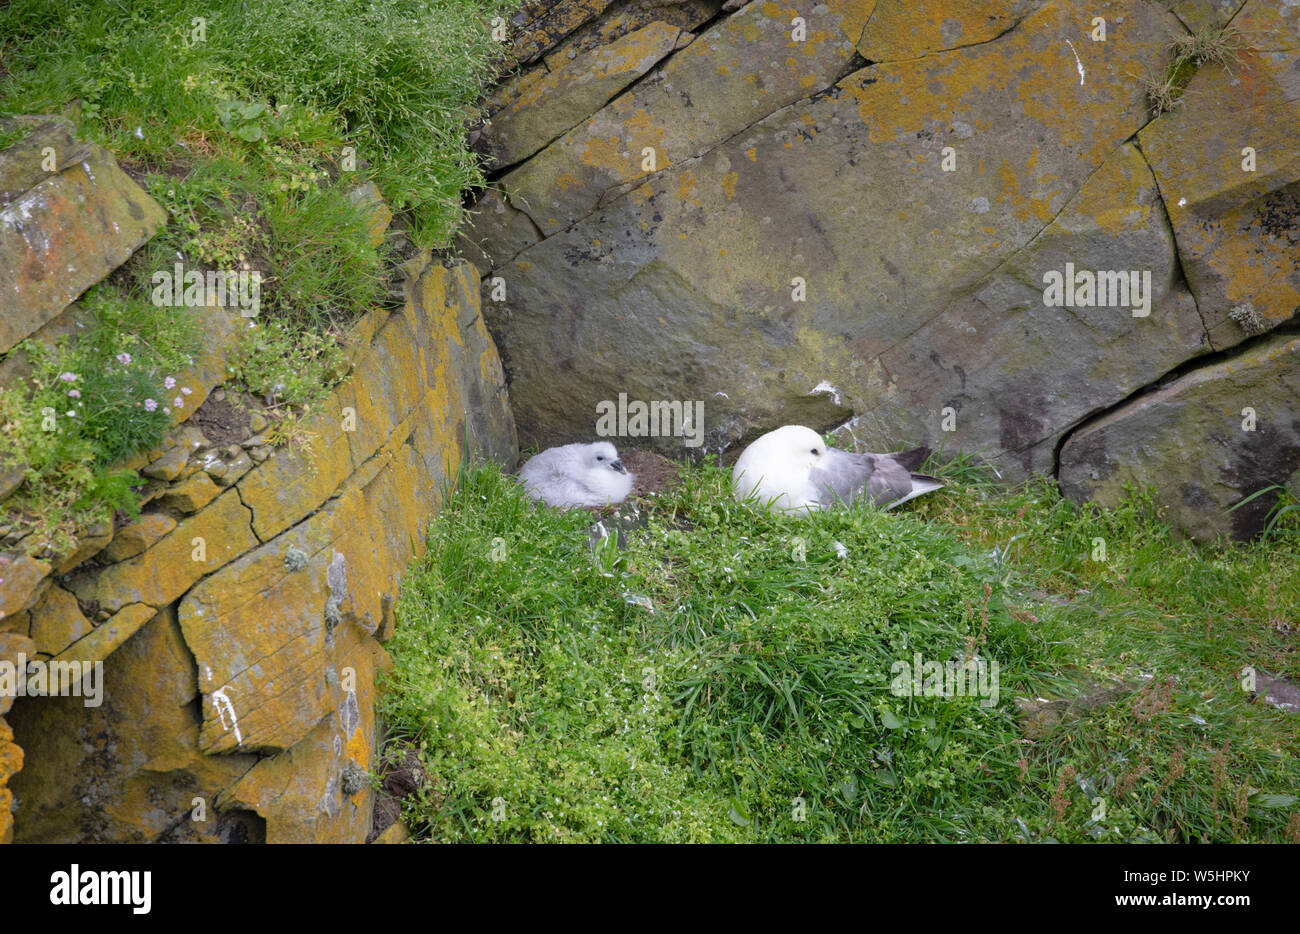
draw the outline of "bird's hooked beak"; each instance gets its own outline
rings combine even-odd
[[[614,470],[622,474],[626,474],[627,470],[620,460],[611,461],[610,467]]]

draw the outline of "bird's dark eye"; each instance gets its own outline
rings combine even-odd
[[[810,450],[813,455],[819,455],[819,453],[818,449],[814,448]]]
[[[602,455],[597,455],[596,459],[599,461],[603,461],[604,459]]]

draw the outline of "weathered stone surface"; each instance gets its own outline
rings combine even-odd
[[[863,443],[942,442],[940,411],[907,393],[934,376],[962,385],[953,363],[966,369],[966,393],[988,400],[1011,380],[991,370],[975,372],[980,356],[1010,349],[974,344],[957,306],[1053,222],[1098,168],[1147,120],[1141,91],[1130,75],[1163,58],[1180,25],[1169,13],[1135,0],[1115,5],[1111,15],[1125,18],[1104,43],[1090,41],[1080,3],[1046,4],[995,41],[859,70],[822,97],[788,106],[693,160],[668,159],[669,167],[569,228],[565,196],[548,188],[543,201],[557,222],[537,221],[548,236],[495,269],[509,287],[506,303],[483,302],[509,371],[521,437],[530,445],[589,438],[597,402],[619,398],[705,400],[708,444],[717,448],[779,423],[801,422],[825,429],[867,412],[875,423]],[[1168,242],[1160,212],[1148,202],[1133,206],[1154,230],[1137,234],[1123,211],[1099,217],[1087,260],[1103,269],[1132,269],[1126,252],[1138,241],[1168,269]],[[728,99],[700,76],[688,81],[678,61],[695,50],[715,70],[725,64],[723,37],[767,15],[753,3],[664,64],[657,76],[693,98],[692,122]],[[1003,426],[993,405],[971,429],[978,447],[1016,451],[1061,432],[1098,403],[1095,394],[1082,411],[1043,414],[1041,426]],[[936,317],[952,334],[931,374],[918,367],[903,388],[884,360]],[[1173,353],[1129,349],[1116,370],[1132,379],[1153,378]],[[574,142],[580,126],[515,171],[529,172],[553,155],[571,174],[585,171]],[[1044,315],[1023,317],[1030,330],[1080,328],[1066,309]],[[1152,322],[1189,337],[1187,307]],[[1048,333],[1037,343],[1073,368],[1069,346],[1053,347]],[[1004,309],[993,306],[973,326],[994,330]],[[1151,196],[1150,179],[1138,172],[1128,189]],[[1088,77],[1083,86],[1067,38],[1072,40]],[[955,151],[955,172],[941,168],[947,146]],[[806,283],[807,301],[792,301],[797,279]],[[616,120],[616,100],[592,121]],[[1123,330],[1111,331],[1113,346],[1124,349]],[[836,393],[809,394],[824,382]],[[808,94],[825,83],[814,75]]]
[[[1267,52],[1244,51],[1232,72],[1211,63],[1198,68],[1184,92],[1182,105],[1143,128],[1138,139],[1153,169],[1174,228],[1183,269],[1216,349],[1228,348],[1258,331],[1271,328],[1300,312],[1300,148],[1296,144],[1296,126],[1300,124],[1300,7],[1248,2],[1232,22]],[[1230,317],[1234,308],[1249,306],[1257,324],[1248,328]],[[1243,171],[1245,146],[1255,149],[1256,170]]]
[[[157,608],[175,601],[201,577],[216,570],[258,544],[250,526],[252,517],[235,490],[229,490],[200,512],[180,523],[145,553],[94,573],[72,575],[68,585],[83,603],[93,603],[113,614],[128,604],[141,603]]]
[[[1112,506],[1122,499],[1126,482],[1151,491],[1171,522],[1204,542],[1227,536],[1243,539],[1260,530],[1276,497],[1264,495],[1230,513],[1226,511],[1250,494],[1277,483],[1300,495],[1300,414],[1295,403],[1300,397],[1300,337],[1279,334],[1231,358],[1189,372],[1166,386],[1136,399],[1081,428],[1066,441],[1060,453],[1060,486],[1069,498]],[[1244,430],[1249,409],[1253,411],[1255,430]]]
[[[24,136],[6,149],[0,151],[0,203],[12,201],[55,174],[89,158],[92,154],[91,145],[75,138],[73,124],[65,118],[34,115],[25,115],[0,120],[0,130],[22,132]],[[53,150],[53,163],[47,159],[48,150]]]
[[[658,23],[674,27],[680,31],[678,47],[693,37],[689,33],[709,20],[718,12],[718,0],[679,0],[669,3],[658,0],[626,0],[621,4],[568,35],[544,57],[545,66],[552,72],[582,54],[613,43],[623,36],[653,23]]]
[[[811,23],[806,41],[795,42],[790,37],[790,20],[796,13],[775,3],[753,4],[722,21],[667,61],[662,68],[500,180],[514,207],[527,212],[540,229],[549,235],[590,214],[608,191],[683,163],[780,108],[825,88],[844,72],[853,50],[829,16],[821,26]]]
[[[103,557],[110,561],[120,561],[141,554],[175,528],[177,521],[164,513],[148,513],[135,522],[121,528],[113,541],[103,552]]]
[[[556,68],[529,81],[506,85],[498,92],[507,103],[496,110],[482,137],[491,164],[509,165],[532,155],[552,140],[602,107],[612,96],[649,70],[653,65],[674,49],[680,29],[664,23],[656,22],[562,64]]]
[[[1221,27],[1229,23],[1243,4],[1243,0],[1179,0],[1169,5],[1171,9],[1193,33],[1205,27]]]
[[[25,473],[21,467],[16,466],[11,468],[0,467],[0,502],[16,491],[25,479]]]
[[[164,508],[173,509],[179,512],[189,514],[197,512],[218,496],[222,490],[207,473],[196,473],[175,486],[170,488],[159,497],[159,502]]]
[[[35,641],[17,632],[0,632],[0,662],[6,662],[16,670],[22,670],[21,662],[25,659],[31,659],[36,653]],[[0,693],[0,717],[8,712],[15,702],[15,695],[7,693]]]
[[[338,392],[324,399],[303,422],[303,429],[312,436],[307,447],[283,449],[243,477],[236,486],[242,499],[252,511],[254,529],[260,541],[268,540],[317,507],[334,493],[351,472],[352,463],[347,446],[339,436],[344,429]]]
[[[13,555],[0,555],[0,619],[30,608],[42,594],[49,583],[48,578],[51,572],[50,564],[23,554]]]
[[[119,168],[111,154],[97,145],[83,145],[70,138],[67,125],[60,126],[56,124],[23,141],[0,164],[0,188],[10,195],[0,207],[0,353],[9,349],[68,306],[80,293],[117,267],[156,232],[165,220],[165,212]],[[44,171],[41,145],[49,145],[56,140],[54,172]],[[80,156],[75,162],[63,161],[73,154]],[[14,190],[25,184],[31,185],[20,193]]]
[[[13,615],[7,616],[0,620],[0,632],[13,632],[25,636],[29,635],[30,617],[30,611],[25,611]]]
[[[77,535],[77,546],[67,555],[53,562],[53,572],[57,575],[63,574],[100,553],[112,540],[114,535],[113,522],[109,520],[97,524]]]
[[[349,197],[356,204],[361,205],[368,213],[371,219],[368,225],[369,243],[374,248],[382,243],[393,216],[377,185],[371,180],[351,191]]]
[[[437,507],[440,491],[465,453],[513,461],[515,443],[500,363],[478,310],[478,279],[467,264],[448,269],[427,261],[412,266],[406,308],[387,317],[368,346],[356,354],[351,381],[341,387],[335,401],[339,414],[351,410],[349,421],[335,421],[343,436],[334,455],[345,477],[339,493],[316,512],[192,588],[180,605],[180,622],[200,668],[204,695],[202,749],[213,753],[233,750],[286,751],[319,723],[333,704],[334,689],[323,673],[339,667],[338,654],[356,631],[368,637],[384,634],[407,559],[421,548],[424,524]],[[255,488],[251,501],[244,480],[238,485],[258,521],[264,517],[270,482]],[[323,486],[283,501],[306,514],[304,504],[329,495]],[[291,514],[286,510],[266,528],[273,528]],[[285,562],[291,550],[299,556],[290,568]]]
[[[456,237],[456,246],[466,260],[473,264],[482,277],[486,277],[494,265],[502,266],[523,250],[542,239],[541,233],[527,214],[512,207],[506,198],[494,190],[487,190],[478,200],[473,211],[467,214],[466,221]]]
[[[22,769],[24,759],[22,749],[13,742],[13,732],[5,719],[0,716],[0,845],[12,843],[13,837],[12,793],[7,786],[9,780]]]
[[[512,18],[512,52],[519,61],[528,62],[538,57],[561,41],[569,34],[608,8],[614,0],[528,0]]]
[[[356,682],[350,687],[340,678],[331,689],[329,712],[301,741],[279,756],[263,760],[217,802],[223,807],[233,805],[248,808],[267,817],[267,842],[363,843],[369,831],[374,795],[368,774],[375,756],[374,682],[376,669],[391,667],[386,651],[369,640],[357,643],[343,658],[344,664],[338,671],[352,670]]]
[[[977,2],[954,3],[948,0],[876,0],[856,46],[862,57],[874,62],[887,62],[919,57],[929,53],[968,46],[993,40],[1016,25],[1033,10],[1043,5],[1046,0],[981,0]]]
[[[175,841],[235,842],[255,838],[262,821],[245,813],[230,813],[213,806],[219,792],[233,783],[256,762],[255,756],[205,756],[198,752],[197,686],[193,661],[182,639],[173,614],[164,610],[128,639],[103,667],[103,704],[88,708],[80,697],[29,697],[20,699],[9,719],[20,744],[29,750],[25,769],[10,784],[21,805],[15,816],[17,842],[128,842]],[[206,799],[206,822],[191,820],[195,795]]]
[[[406,827],[400,823],[395,823],[391,825],[372,841],[373,844],[401,844],[409,841],[410,835]]]
[[[1007,476],[1053,472],[1056,447],[1066,428],[1117,403],[1210,346],[1192,297],[1179,285],[1176,252],[1152,174],[1136,149],[1127,143],[1113,152],[1047,227],[972,290],[877,358],[890,379],[873,406],[850,420],[842,432],[844,441],[881,442],[896,438],[916,438],[935,447],[944,442],[958,450],[981,451]],[[1067,271],[1067,263],[1084,270],[1137,270],[1151,273],[1148,316],[1136,318],[1131,307],[1047,307],[1044,298],[1044,274]],[[954,410],[953,431],[943,430],[943,410]]]
[[[165,452],[161,457],[144,467],[142,472],[145,476],[170,482],[178,478],[188,463],[189,451],[182,447],[175,447]]]
[[[372,559],[343,543],[350,524],[366,526],[366,515],[356,507],[358,494],[350,492],[317,514],[193,588],[181,603],[179,616],[186,640],[199,664],[204,720],[200,746],[206,753],[240,751],[279,752],[291,746],[320,720],[328,706],[332,690],[326,679],[343,619],[337,604],[332,619],[326,620],[327,604],[345,594],[333,594],[327,583],[331,564],[346,582],[350,562]],[[291,548],[307,554],[308,564],[296,572],[286,569],[286,556]]]
[[[81,612],[74,595],[62,588],[55,586],[50,588],[31,611],[30,636],[35,644],[36,651],[52,656],[57,655],[73,643],[90,633],[94,627]]]
[[[103,661],[157,614],[157,608],[143,604],[132,604],[123,608],[82,638],[70,645],[55,657],[55,661],[73,661],[86,662]]]

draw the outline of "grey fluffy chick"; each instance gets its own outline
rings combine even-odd
[[[556,507],[589,506],[603,506],[621,503],[631,491],[634,479],[621,462],[613,445],[608,442],[579,443],[550,448],[529,459],[520,470],[518,475],[530,497]]]

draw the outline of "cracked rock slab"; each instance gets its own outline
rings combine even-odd
[[[108,275],[150,238],[164,222],[167,213],[119,168],[113,156],[101,147],[72,140],[66,121],[56,120],[53,125],[39,124],[33,134],[0,156],[0,188],[9,196],[0,206],[0,354],[8,350],[65,309],[82,292]],[[53,149],[53,171],[46,170],[45,145]],[[70,155],[81,157],[68,162]]]
[[[1295,143],[1300,117],[1300,6],[1248,2],[1233,21],[1261,51],[1244,53],[1231,72],[1213,63],[1200,66],[1189,82],[1180,106],[1149,124],[1139,135],[1140,145],[1155,174],[1174,229],[1183,268],[1215,348],[1224,349],[1292,318],[1300,309],[1300,148]],[[1234,308],[1249,306],[1259,325],[1247,329],[1231,317]],[[1245,170],[1246,148],[1254,149],[1255,170]]]
[[[16,839],[20,842],[61,843],[114,842],[153,842],[162,838],[225,843],[228,818],[213,807],[218,793],[245,773],[257,760],[252,756],[209,757],[199,753],[194,663],[182,639],[171,609],[155,614],[120,645],[103,667],[102,704],[88,708],[78,696],[21,698],[9,718],[19,743],[36,752],[28,757],[25,769],[9,782],[20,803],[16,816]],[[195,795],[207,799],[207,821],[192,821]]]
[[[490,165],[510,165],[531,156],[563,132],[581,122],[674,49],[680,30],[674,26],[656,22],[566,62],[556,69],[517,86],[507,85],[497,93],[505,96],[507,103],[495,110],[489,125],[483,129],[482,140]]]
[[[948,443],[960,450],[982,450],[1007,478],[1052,472],[1058,440],[1069,427],[1118,403],[1187,360],[1211,349],[1193,299],[1178,281],[1177,258],[1153,176],[1135,147],[1124,143],[1109,156],[1050,224],[974,289],[879,358],[893,380],[882,404],[853,420],[852,431],[869,437],[914,436],[936,447],[945,440],[939,415],[948,406],[955,412],[954,431],[946,433]],[[1057,307],[1044,304],[1044,277],[1054,272],[1064,274],[1070,266],[1093,275],[1099,270],[1120,272],[1126,282],[1106,280],[1104,304]],[[1128,302],[1137,303],[1133,283],[1140,287],[1144,308],[1118,304],[1128,292]],[[914,416],[913,423],[897,417],[901,411]]]
[[[886,62],[916,58],[929,53],[973,45],[995,39],[1037,8],[1043,6],[1046,0],[976,0],[954,3],[949,0],[877,0],[856,46],[859,54],[871,62]]]
[[[1280,334],[1226,360],[1202,367],[1089,423],[1068,438],[1059,454],[1061,491],[1076,502],[1091,501],[1110,508],[1124,499],[1126,483],[1151,491],[1169,523],[1201,541],[1248,538],[1263,528],[1276,497],[1264,495],[1230,513],[1229,509],[1249,495],[1276,483],[1300,496],[1300,413],[1295,405],[1300,396],[1300,337]]]
[[[853,50],[837,29],[835,17],[828,12],[810,23],[806,41],[791,39],[791,11],[775,3],[752,4],[701,33],[690,45],[673,55],[655,74],[631,89],[500,180],[515,206],[527,212],[542,231],[550,235],[593,212],[605,191],[649,176],[694,157],[774,111],[830,85],[844,71]]]
[[[966,391],[988,401],[1007,381],[979,361],[1008,348],[978,347],[954,307],[1057,218],[1094,173],[1147,120],[1140,90],[1128,74],[1158,60],[1181,27],[1172,16],[1146,3],[1124,3],[1125,24],[1103,43],[1088,43],[1079,4],[1046,5],[994,42],[858,70],[824,94],[789,105],[703,154],[648,178],[592,215],[541,240],[496,270],[509,289],[506,303],[483,302],[510,371],[519,429],[526,442],[546,444],[589,437],[597,403],[618,398],[703,400],[710,448],[785,422],[828,428],[870,411],[877,425],[859,440],[869,446],[943,442],[936,376],[962,384],[953,363],[966,371]],[[1131,189],[1147,198],[1101,218],[1078,260],[1126,270],[1135,243],[1156,265],[1153,281],[1167,288],[1171,263],[1169,239],[1144,166],[1136,166]],[[1084,371],[1069,377],[1076,383],[1107,373],[1050,333],[1090,327],[1063,309],[1043,309],[1039,279],[1037,312],[1025,306],[1027,290],[1010,297],[1044,357]],[[937,317],[952,329],[937,374],[918,367],[903,386],[882,358]],[[1022,447],[1058,433],[1089,410],[1005,432],[995,407],[989,405],[971,432],[994,448]],[[1163,350],[1130,346],[1118,331],[1115,345],[1140,364],[1123,364],[1133,381],[1162,374],[1170,356]],[[1194,309],[1183,303],[1170,334],[1184,352],[1200,338]],[[997,332],[1008,308],[994,303],[973,326]],[[702,87],[675,83],[700,109],[713,106]],[[1081,87],[1074,56],[1062,39],[1073,34],[1089,78]],[[726,22],[764,14],[753,4]],[[955,171],[942,169],[947,146],[955,152]],[[809,394],[824,382],[836,388],[836,394]],[[794,298],[801,280],[807,301]]]

